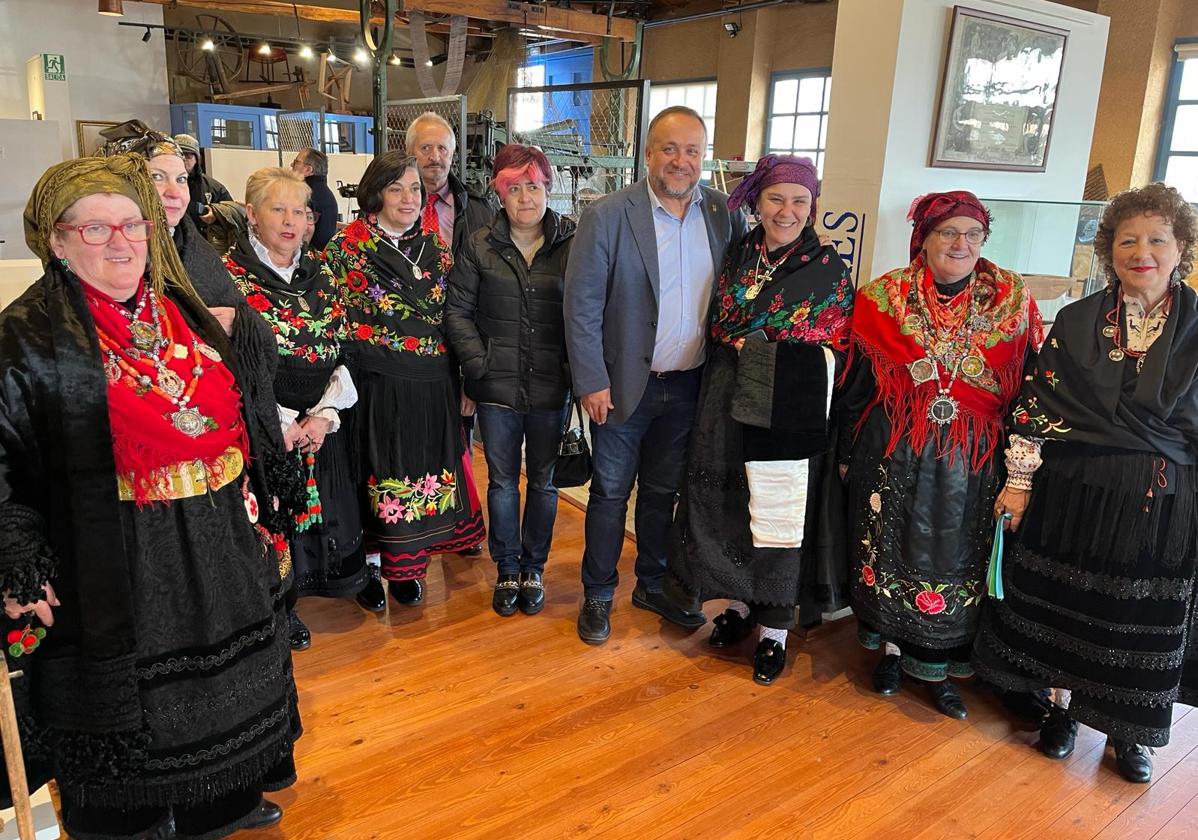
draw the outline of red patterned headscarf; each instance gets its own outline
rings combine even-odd
[[[973,193],[966,191],[951,191],[932,193],[917,197],[911,204],[907,217],[914,225],[910,245],[910,259],[914,260],[922,249],[923,243],[929,233],[941,222],[947,219],[961,216],[971,218],[982,224],[988,233],[991,227],[992,219],[990,212]]]

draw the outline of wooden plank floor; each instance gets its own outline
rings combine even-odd
[[[1053,763],[1032,748],[1037,735],[1014,727],[999,705],[973,682],[961,686],[972,716],[964,723],[942,717],[913,689],[887,700],[867,688],[875,655],[858,648],[851,618],[803,640],[791,635],[788,670],[771,688],[754,685],[747,661],[754,642],[729,655],[716,655],[705,644],[710,626],[690,635],[630,606],[634,546],[626,541],[611,640],[597,649],[580,643],[575,632],[583,526],[582,512],[562,502],[546,580],[548,603],[541,616],[500,618],[489,609],[494,570],[488,558],[447,557],[432,563],[426,605],[416,609],[394,606],[383,618],[365,613],[349,602],[305,598],[299,609],[313,632],[313,647],[294,658],[306,733],[298,747],[300,782],[277,798],[287,811],[280,827],[237,835],[244,840],[410,838],[830,838],[1198,838],[1198,715],[1178,706],[1172,744],[1156,752],[1154,784],[1134,787],[1117,776],[1102,735],[1083,726],[1073,757]],[[485,486],[485,463],[476,457],[479,486]]]

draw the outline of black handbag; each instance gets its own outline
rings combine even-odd
[[[566,488],[582,486],[590,480],[592,473],[592,457],[582,426],[584,414],[579,400],[571,395],[569,408],[563,429],[553,476],[554,485],[559,488]],[[578,425],[573,425],[575,413],[578,419]]]

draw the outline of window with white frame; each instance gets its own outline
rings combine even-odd
[[[830,70],[816,70],[776,74],[772,79],[768,122],[765,144],[765,153],[791,154],[808,157],[814,160],[821,177],[826,143],[831,83]]]
[[[1177,56],[1170,85],[1160,140],[1155,177],[1178,189],[1190,203],[1198,202],[1198,43],[1179,43],[1176,48]]]
[[[687,106],[699,113],[706,125],[708,142],[704,159],[713,159],[717,83],[713,80],[682,83],[653,84],[650,90],[649,117],[650,121],[665,108],[677,105]]]
[[[539,93],[533,94],[517,94],[515,104],[515,114],[512,120],[514,130],[520,132],[533,131],[544,127],[545,113],[544,95]],[[546,86],[545,64],[533,64],[520,67],[518,71],[517,88]]]

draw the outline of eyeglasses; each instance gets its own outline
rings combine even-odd
[[[77,231],[84,242],[90,245],[105,245],[109,243],[118,231],[131,243],[140,243],[148,240],[153,229],[153,222],[149,220],[140,220],[117,224],[95,223],[84,225],[55,224],[55,229],[64,232],[70,230]]]
[[[941,228],[933,231],[939,236],[942,242],[947,243],[955,243],[959,238],[964,237],[969,244],[977,245],[983,243],[986,238],[986,230],[977,228],[964,232],[951,228]]]

